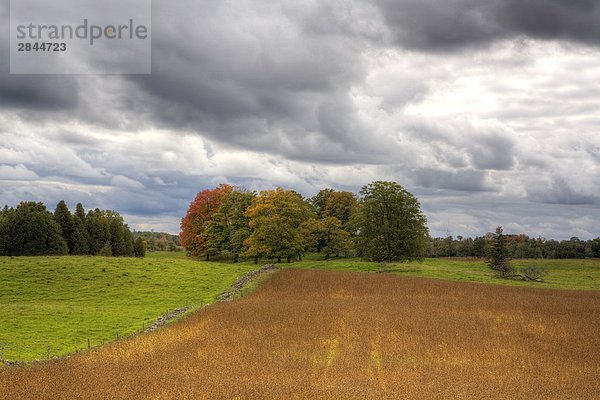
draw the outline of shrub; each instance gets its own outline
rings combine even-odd
[[[521,270],[522,276],[523,274],[524,279],[541,282],[548,273],[547,269],[531,264]]]

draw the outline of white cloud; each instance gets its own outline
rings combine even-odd
[[[21,164],[15,166],[5,165],[0,165],[0,180],[33,180],[38,178],[38,176],[35,172],[31,171]]]

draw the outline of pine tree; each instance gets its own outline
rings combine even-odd
[[[6,255],[17,256],[58,255],[63,255],[69,253],[66,242],[61,235],[61,228],[54,218],[53,214],[48,211],[43,203],[31,202],[23,202],[13,211],[9,212],[3,224],[3,228],[1,233],[3,237],[3,250]]]
[[[514,276],[514,269],[511,264],[509,257],[510,251],[508,238],[503,233],[502,227],[497,227],[497,228],[491,239],[489,253],[487,263],[492,270],[499,276],[503,278],[508,278]]]
[[[89,236],[83,221],[75,214],[72,219],[73,221],[73,229],[71,239],[71,246],[72,244],[71,253],[73,255],[84,255],[89,254]]]
[[[110,244],[110,235],[108,221],[104,216],[104,212],[97,208],[94,210],[90,210],[85,217],[85,226],[89,236],[89,254],[93,255],[97,255],[103,250],[107,243]],[[103,254],[107,254],[106,249]]]
[[[61,228],[61,235],[65,240],[67,244],[69,254],[72,254],[74,246],[73,242],[74,230],[73,217],[64,200],[61,200],[57,205],[54,214],[54,218]]]
[[[79,218],[82,222],[86,222],[85,221],[86,216],[85,211],[81,203],[77,203],[76,208],[76,210],[74,216]]]

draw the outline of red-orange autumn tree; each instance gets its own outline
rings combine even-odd
[[[209,258],[208,250],[210,246],[209,239],[207,232],[208,223],[216,212],[218,212],[225,197],[233,191],[233,187],[226,184],[221,184],[217,188],[204,190],[198,193],[193,202],[191,202],[187,212],[181,223],[181,230],[180,237],[182,246],[184,246],[189,254],[193,256],[200,256],[204,255]]]

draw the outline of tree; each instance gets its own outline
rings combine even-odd
[[[391,262],[420,259],[426,255],[429,237],[429,233],[426,224],[426,218],[420,209],[420,205],[417,199],[398,183],[392,182],[377,181],[363,187],[361,191],[361,209],[359,217],[359,228],[358,247],[361,255],[368,260]]]
[[[195,256],[205,255],[208,261],[210,255],[211,245],[207,233],[208,223],[218,211],[225,196],[233,190],[232,186],[225,184],[221,184],[218,188],[204,190],[198,193],[193,202],[191,202],[187,212],[181,223],[181,234],[180,232],[181,243],[190,255]]]
[[[104,250],[104,256],[108,253],[105,246],[110,243],[110,237],[109,224],[108,220],[104,217],[104,212],[97,208],[88,212],[85,218],[85,226],[89,236],[89,253],[92,255],[97,255]],[[112,249],[111,254],[112,256]]]
[[[297,192],[278,188],[274,190],[263,191],[256,197],[246,213],[249,218],[249,226],[251,230],[251,234],[245,242],[247,249],[246,254],[256,259],[261,256],[276,258],[280,263],[283,256],[290,262],[292,256],[299,256],[302,252],[304,243],[299,233],[299,226],[313,215],[312,211],[308,203]]]
[[[129,230],[119,213],[112,211],[103,211],[103,217],[107,220],[109,236],[109,241],[111,245],[112,252],[114,257],[125,256],[133,256],[133,239]]]
[[[326,261],[332,255],[348,255],[352,251],[353,245],[350,233],[343,229],[341,221],[335,217],[327,217],[323,219],[318,219],[312,218],[301,224],[300,229],[301,235],[305,242],[306,250],[324,253]]]
[[[145,254],[146,250],[144,241],[142,237],[138,237],[135,241],[134,246],[134,253],[135,257],[141,258],[145,257]]]
[[[590,241],[590,245],[592,256],[592,257],[596,258],[600,258],[600,238],[596,238]]]
[[[246,213],[256,195],[254,192],[250,192],[237,188],[224,195],[218,211],[214,213],[210,220],[207,222],[206,229],[208,241],[209,252],[222,255],[232,256],[235,263],[244,249],[244,241],[250,236],[249,223],[249,219]]]
[[[309,204],[312,206],[317,216],[321,218],[323,215],[327,198],[335,191],[329,188],[321,190],[313,197],[308,200]]]
[[[511,265],[509,255],[510,253],[508,237],[504,235],[502,227],[497,227],[495,232],[491,238],[487,263],[492,270],[499,276],[504,278],[514,277],[514,269]]]
[[[69,254],[72,254],[73,250],[73,232],[74,230],[73,217],[65,202],[62,199],[57,205],[54,212],[54,218],[61,228],[61,235],[65,240],[67,244]]]
[[[85,227],[84,221],[80,219],[77,215],[74,215],[72,221],[73,219],[73,229],[71,239],[71,254],[76,255],[82,255],[89,254],[89,235]]]
[[[83,222],[85,222],[86,215],[82,204],[77,202],[76,209],[74,216],[78,218]]]
[[[350,223],[359,210],[359,206],[357,198],[353,193],[345,191],[332,191],[326,198],[322,214],[322,218],[329,217],[336,217],[341,223],[343,228],[347,230]]]
[[[42,203],[30,202],[21,202],[16,209],[6,213],[3,219],[2,227],[0,232],[1,254],[13,256],[62,255],[68,253],[67,245],[61,234],[61,228],[52,215]]]

